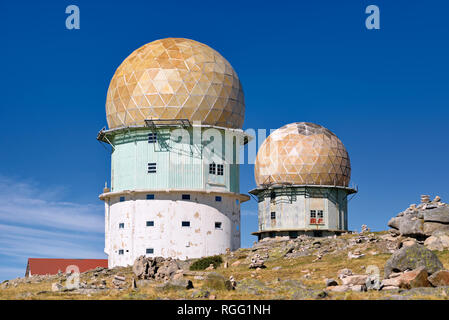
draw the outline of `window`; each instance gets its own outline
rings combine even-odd
[[[235,205],[239,205],[239,199],[236,199],[235,203],[237,204]]]
[[[222,201],[222,197],[220,196],[216,196],[215,199],[216,202],[221,202]]]
[[[146,197],[147,200],[154,200],[155,199],[155,195],[153,194],[147,194]]]
[[[276,195],[274,191],[272,193],[271,191],[270,198],[272,201],[276,199]]]
[[[119,223],[119,229],[124,229],[125,224],[123,223]]]
[[[270,238],[275,238],[276,237],[276,233],[274,232],[270,232],[269,235]]]
[[[146,250],[146,254],[153,254],[154,253],[154,249],[152,248],[147,248]]]
[[[148,163],[148,173],[156,173],[156,163]]]
[[[124,250],[122,249],[121,248],[118,252],[119,255],[123,255],[124,254]]]
[[[224,170],[224,165],[220,164],[218,164],[217,167],[217,175],[222,176],[223,176]]]
[[[215,176],[216,172],[216,165],[215,163],[211,163],[210,165],[209,163],[209,174],[214,174]]]
[[[323,222],[323,212],[322,210],[318,210],[318,219],[317,216],[317,210],[310,210],[310,224],[322,224]]]
[[[121,196],[119,200],[120,202],[124,202],[125,201],[125,197],[123,196]]]
[[[182,200],[190,200],[190,194],[182,194]]]
[[[274,219],[276,219],[276,212],[271,212],[271,217],[272,221]]]
[[[146,226],[149,227],[153,227],[154,225],[154,221],[146,221]]]
[[[157,133],[149,133],[148,136],[148,143],[156,143],[157,141]]]
[[[190,221],[182,221],[182,227],[190,227]]]
[[[215,222],[215,229],[222,229],[222,223],[220,222]]]
[[[323,210],[318,210],[317,213],[317,224],[324,224],[324,221],[323,216],[324,218]]]

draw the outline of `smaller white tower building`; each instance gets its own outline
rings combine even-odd
[[[294,238],[301,234],[305,234],[313,236],[323,236],[340,233],[348,230],[347,211],[348,195],[356,193],[355,189],[348,187],[351,172],[350,159],[345,147],[335,134],[323,127],[312,123],[301,122],[289,124],[273,132],[264,142],[258,152],[255,165],[255,176],[257,188],[249,192],[258,198],[258,210],[259,230],[252,234],[258,236],[259,240],[266,237],[287,236]]]

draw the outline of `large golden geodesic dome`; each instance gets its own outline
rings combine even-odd
[[[150,42],[136,50],[122,62],[116,71],[110,83],[107,95],[106,108],[107,120],[109,128],[143,125],[145,119],[187,119],[191,121],[199,121],[203,124],[232,128],[242,128],[245,108],[243,91],[238,76],[228,61],[216,51],[208,46],[193,40],[180,38],[167,38]]]
[[[262,144],[257,154],[255,165],[255,179],[258,186],[273,184],[316,185],[331,185],[347,187],[350,181],[351,169],[349,156],[345,147],[338,137],[329,130],[319,125],[311,123],[300,122],[286,125],[274,131]]]

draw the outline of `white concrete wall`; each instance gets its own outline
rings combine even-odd
[[[172,257],[181,259],[196,258],[224,253],[228,247],[233,251],[240,247],[240,204],[234,196],[221,195],[222,201],[216,203],[215,198],[216,194],[196,193],[190,191],[191,201],[181,200],[182,193],[163,193],[155,193],[155,200],[146,200],[146,194],[127,195],[124,202],[120,202],[118,196],[106,200],[105,215],[105,251],[108,255],[109,267],[132,265],[135,259],[142,255],[146,255],[146,248],[154,248],[154,253],[146,256],[155,256]],[[154,221],[154,227],[146,227],[146,221]],[[182,227],[182,221],[190,221],[190,227]],[[215,229],[215,222],[222,222],[221,229]],[[125,223],[123,230],[118,227],[120,223]],[[124,254],[120,255],[118,250],[124,250]]]

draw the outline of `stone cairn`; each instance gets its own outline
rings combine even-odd
[[[251,262],[249,266],[250,269],[265,268],[267,267],[264,264],[265,260],[258,254],[256,254],[251,258]]]

